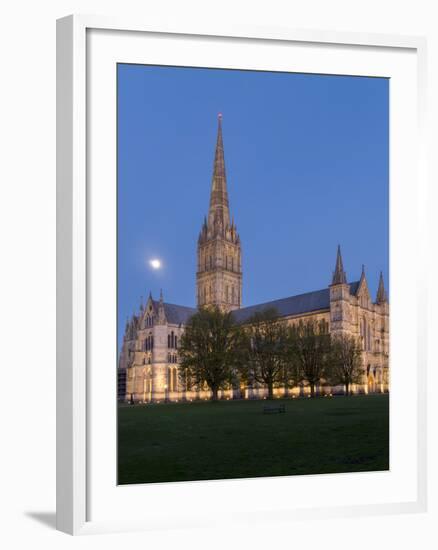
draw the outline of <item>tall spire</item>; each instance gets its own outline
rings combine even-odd
[[[227,188],[222,131],[222,115],[219,113],[216,145],[211,190],[210,203],[208,215],[201,228],[197,245],[197,262],[196,287],[197,303],[199,307],[217,306],[223,310],[228,311],[240,308],[242,301],[242,273],[241,244],[235,223],[231,223]]]
[[[229,203],[228,198],[225,167],[224,152],[222,132],[222,114],[218,114],[218,127],[214,163],[211,191],[209,212],[208,221],[208,225],[212,228],[217,224],[221,224],[223,229],[230,225]]]
[[[383,277],[382,270],[380,273],[378,290],[377,292],[376,303],[379,304],[383,303],[387,301],[387,295],[385,290]]]
[[[340,246],[338,244],[335,270],[333,273],[332,284],[346,284],[347,282],[346,274],[343,267],[343,264]]]

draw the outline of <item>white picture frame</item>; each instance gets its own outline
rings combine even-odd
[[[425,149],[423,133],[425,116],[425,39],[416,37],[358,34],[273,28],[170,28],[154,28],[137,21],[90,16],[69,16],[58,21],[57,28],[57,528],[71,534],[137,529],[154,529],[167,527],[169,514],[175,519],[174,526],[185,525],[186,519],[167,509],[167,518],[161,513],[122,517],[115,514],[116,507],[89,515],[93,505],[89,490],[95,476],[93,442],[97,436],[92,424],[98,418],[92,381],[92,367],[90,306],[94,285],[90,270],[90,230],[98,213],[91,208],[89,181],[94,176],[90,156],[95,151],[90,136],[90,85],[94,63],[90,49],[91,43],[97,52],[100,45],[90,40],[90,32],[96,31],[106,35],[106,46],[115,40],[111,36],[130,35],[135,41],[146,36],[180,43],[191,40],[219,41],[231,49],[254,44],[271,48],[290,45],[331,49],[327,56],[327,64],[334,49],[365,48],[376,60],[389,52],[405,53],[415,57],[415,81],[409,76],[414,96],[419,102],[411,106],[415,117],[409,122],[419,128],[403,147],[416,147],[408,173],[415,179],[405,186],[404,203],[397,205],[396,221],[401,227],[402,213],[411,192],[418,206],[415,216],[418,223],[413,229],[409,246],[418,245],[418,258],[425,257],[426,207]],[[416,445],[409,468],[412,475],[412,486],[406,498],[386,498],[374,503],[351,499],[351,504],[343,502],[331,507],[324,501],[310,500],[301,507],[280,502],[276,508],[266,509],[255,506],[240,516],[235,514],[236,521],[258,521],[262,518],[317,518],[339,515],[377,514],[401,512],[418,512],[426,509],[426,379],[426,342],[425,315],[419,315],[414,327],[417,338],[410,352],[416,361],[416,378],[414,386],[415,412],[412,429],[416,437]],[[215,482],[193,482],[190,490],[197,493],[198,499],[207,498],[213,486],[222,499],[231,494],[236,483],[250,495],[262,489],[267,496],[277,492],[282,478]],[[155,502],[186,499],[188,483],[180,484],[157,484],[150,490]],[[421,261],[411,268],[419,284],[411,305],[415,312],[425,311],[426,297],[425,275]],[[133,506],[148,486],[135,486],[114,497],[122,499],[131,489]],[[177,58],[176,46],[169,45],[166,51],[166,59]],[[109,439],[99,442],[99,448],[116,450]],[[209,525],[208,518],[199,517],[192,525]],[[341,54],[350,65],[354,72],[355,58]],[[126,62],[131,50],[120,50],[121,60]],[[101,501],[114,498],[102,488]],[[358,478],[358,483],[370,484],[371,477]],[[396,160],[391,166],[393,173],[399,170]],[[391,64],[381,66],[381,77]],[[109,431],[115,431],[115,424],[107,426]],[[398,286],[391,281],[392,293]],[[402,68],[394,66],[392,70],[402,72]],[[179,56],[176,65],[184,63]],[[397,321],[391,317],[395,330]],[[302,478],[293,483],[304,483]]]

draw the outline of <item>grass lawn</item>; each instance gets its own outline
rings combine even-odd
[[[263,414],[263,408],[269,401],[232,401],[156,404],[119,407],[119,450],[119,484],[307,474],[385,470],[389,469],[389,395],[384,395],[285,400],[275,400],[275,404],[285,403],[285,414]]]

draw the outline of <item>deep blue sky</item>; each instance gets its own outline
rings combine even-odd
[[[217,113],[223,113],[223,134],[230,206],[241,237],[243,261],[243,303],[247,305],[323,288],[329,284],[335,262],[336,246],[340,242],[348,281],[358,280],[364,263],[371,292],[375,295],[380,269],[388,281],[388,264],[389,80],[373,78],[145,66],[120,64],[118,68],[118,270],[119,340],[127,317],[138,308],[141,294],[146,298],[150,289],[157,298],[162,287],[166,302],[195,306],[196,244],[203,217],[207,214],[217,127]],[[147,261],[154,257],[162,259],[163,269],[151,271]]]

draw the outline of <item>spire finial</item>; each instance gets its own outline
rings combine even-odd
[[[340,245],[338,244],[336,261],[335,270],[333,274],[332,283],[333,284],[345,284],[347,283],[346,274],[343,268],[343,264]]]

